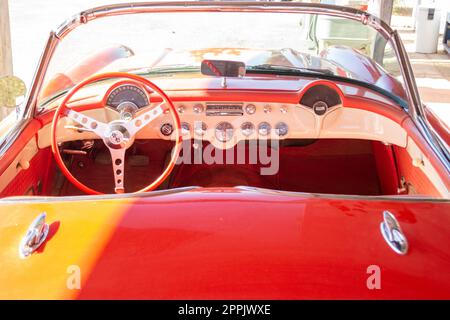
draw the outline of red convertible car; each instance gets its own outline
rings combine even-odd
[[[411,66],[398,33],[376,17],[353,8],[293,2],[232,2],[160,2],[110,5],[80,12],[51,32],[26,99],[0,126],[0,299],[439,299],[450,299],[450,180],[449,129],[420,100]],[[15,85],[14,77],[0,80],[5,88]]]

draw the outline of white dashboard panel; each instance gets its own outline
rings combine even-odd
[[[300,139],[323,138],[347,138],[376,140],[394,144],[402,147],[406,146],[406,131],[398,124],[392,120],[376,113],[365,110],[353,108],[346,108],[341,105],[330,108],[322,115],[315,114],[311,108],[297,104],[289,104],[253,102],[235,102],[230,104],[242,106],[242,112],[238,115],[207,115],[207,105],[211,104],[218,105],[222,102],[206,102],[194,101],[192,102],[179,102],[174,104],[178,112],[181,122],[189,126],[188,130],[183,130],[183,139],[195,139],[208,141],[218,148],[230,148],[242,140],[265,139]],[[157,118],[137,134],[136,139],[159,139],[170,140],[175,138],[175,133],[163,134],[161,128],[165,123],[174,127],[172,115],[167,112]],[[71,125],[70,120],[62,118],[58,126],[58,141],[64,141],[99,138],[88,132],[81,133],[76,130],[64,129],[64,125]],[[117,111],[107,108],[83,111],[88,115],[100,121],[108,122],[119,118]],[[39,132],[38,143],[39,148],[50,146],[50,124],[46,124]],[[222,135],[215,133],[219,123],[221,128],[233,128],[228,141],[220,141]],[[248,135],[244,134],[240,127],[245,123],[252,123],[255,131]],[[258,126],[262,123],[266,123],[271,127],[270,134],[264,135],[258,132]],[[281,136],[276,132],[275,127],[282,122],[287,126],[288,132]],[[255,105],[255,111],[252,115],[245,111],[247,105]],[[195,131],[194,128],[204,127],[204,132]],[[142,109],[142,113],[157,104],[153,104],[146,108]],[[222,104],[229,105],[230,101]]]
[[[343,107],[332,110],[324,115],[320,125],[319,138],[354,138],[380,141],[397,145],[402,147],[406,147],[407,139],[407,133],[401,126],[392,120],[381,115],[366,110],[351,108],[341,108]]]
[[[240,141],[254,139],[283,139],[299,137],[314,137],[316,131],[315,127],[316,123],[313,112],[307,108],[302,106],[290,104],[262,103],[241,103],[243,112],[243,115],[206,115],[208,103],[196,102],[175,104],[177,109],[183,108],[183,112],[180,115],[180,120],[184,123],[189,124],[190,128],[188,132],[184,130],[183,135],[183,139],[191,139],[206,140],[210,142],[218,148],[228,148],[234,146]],[[159,129],[165,124],[172,123],[170,114],[166,114],[156,120],[154,128],[144,129],[136,138],[143,138],[157,134],[160,139],[175,139],[175,134],[166,137]],[[220,124],[222,128],[224,123],[228,123],[227,127],[232,129],[233,133],[229,141],[222,141],[217,137],[216,130]],[[258,126],[263,123],[268,123],[272,129],[267,135],[263,135],[258,132]],[[241,128],[243,124],[248,122],[253,124],[254,132],[249,135],[245,135]],[[286,124],[288,129],[287,134],[281,136],[277,134],[275,128],[280,123]],[[193,128],[198,127],[203,123],[207,129],[203,135],[197,134]],[[245,110],[247,105],[253,105],[257,108],[253,114],[248,114]],[[198,105],[203,105],[203,112],[197,114],[194,109],[198,110]],[[210,102],[215,105],[220,104],[220,102]],[[234,103],[235,106],[240,103]]]

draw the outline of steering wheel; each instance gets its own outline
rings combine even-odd
[[[166,179],[173,169],[179,156],[182,141],[180,120],[171,100],[160,88],[150,81],[140,76],[132,74],[119,72],[113,72],[95,75],[81,82],[70,90],[65,97],[56,110],[51,125],[51,147],[55,160],[65,177],[79,189],[89,194],[102,194],[102,192],[92,189],[82,183],[71,174],[64,162],[60,154],[57,142],[56,135],[59,119],[64,116],[81,125],[81,129],[95,133],[104,143],[109,150],[111,155],[114,175],[115,193],[125,193],[124,185],[125,153],[128,148],[133,145],[136,134],[160,115],[164,113],[163,105],[167,105],[168,109],[172,116],[176,135],[175,142],[170,161],[165,170],[152,182],[142,189],[133,193],[139,193],[154,190]],[[162,98],[162,102],[149,110],[142,113],[130,120],[114,120],[108,123],[104,123],[85,115],[66,106],[72,96],[83,87],[94,82],[101,80],[109,79],[110,78],[124,78],[136,81],[152,90]]]

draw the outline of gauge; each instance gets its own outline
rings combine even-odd
[[[241,131],[243,135],[247,137],[254,133],[255,128],[253,124],[254,123],[248,122],[244,122],[241,126]]]
[[[264,106],[264,110],[263,108],[264,113],[270,113],[272,111],[272,107],[269,105]]]
[[[203,122],[199,121],[195,121],[194,124],[194,131],[196,135],[201,136],[205,135],[205,134],[207,130],[207,125]]]
[[[127,121],[131,120],[138,109],[137,105],[135,103],[128,101],[124,101],[118,105],[117,110],[120,114],[120,118]]]
[[[169,123],[165,123],[161,126],[160,130],[161,132],[164,136],[170,136],[172,134],[173,130],[173,126]]]
[[[269,135],[271,130],[271,126],[270,124],[266,122],[263,122],[258,125],[258,133],[263,136],[265,136]]]
[[[287,135],[288,131],[288,127],[286,123],[282,122],[280,122],[275,125],[275,133],[279,136],[283,136]]]
[[[308,107],[313,108],[313,106],[317,101],[321,101],[327,105],[327,108],[330,108],[342,103],[341,97],[336,90],[324,85],[315,85],[307,90],[300,100],[300,104]]]
[[[126,84],[127,85],[122,85],[112,90],[107,99],[106,104],[111,107],[117,108],[121,103],[126,102],[131,102],[139,108],[145,107],[145,106],[149,105],[149,101],[147,96],[145,92],[140,88],[134,85]]]
[[[182,135],[188,135],[190,132],[190,125],[188,123],[184,122],[182,122],[181,125],[181,131]]]
[[[228,122],[220,122],[216,127],[215,131],[215,135],[218,140],[222,142],[225,142],[230,141],[233,136],[234,130],[233,126]]]
[[[247,114],[251,115],[255,113],[256,111],[256,106],[252,104],[249,104],[245,106],[245,110]]]

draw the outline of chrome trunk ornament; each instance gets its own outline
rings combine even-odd
[[[398,222],[394,215],[388,211],[384,211],[383,214],[384,221],[380,225],[381,234],[389,246],[397,253],[401,255],[405,255],[408,250],[408,243],[406,238],[402,231]]]
[[[39,215],[32,223],[28,229],[26,234],[22,240],[19,247],[19,253],[22,258],[26,258],[39,248],[46,239],[48,234],[49,228],[48,224],[45,223],[46,213],[44,212]]]

